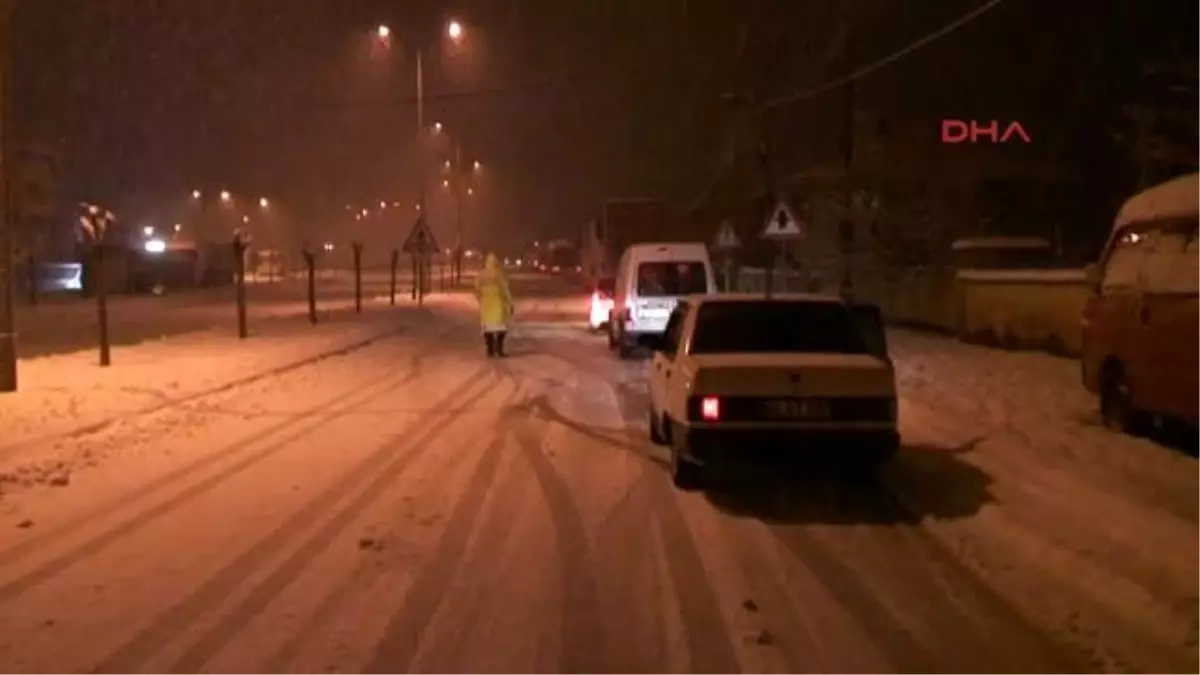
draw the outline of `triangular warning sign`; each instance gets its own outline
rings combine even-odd
[[[804,224],[796,218],[786,202],[780,201],[765,224],[765,228],[761,236],[765,238],[787,239],[804,237],[805,232]]]
[[[734,230],[731,222],[727,220],[723,222],[714,239],[713,246],[715,249],[722,250],[734,249],[740,247],[741,243]]]
[[[430,254],[438,251],[439,247],[434,237],[423,216],[417,218],[409,235],[404,242],[402,249],[405,253],[416,255],[419,254]]]

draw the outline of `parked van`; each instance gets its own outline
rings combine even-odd
[[[1200,217],[1200,174],[1190,174],[1151,188],[1129,199],[1120,210],[1099,262],[1087,269],[1092,291],[1082,321],[1082,374],[1085,387],[1099,396],[1102,415],[1106,426],[1128,432],[1147,423],[1175,419],[1197,427],[1200,359],[1198,355],[1198,303],[1200,299],[1200,256],[1196,242]]]
[[[679,298],[689,295],[713,293],[717,289],[713,268],[706,246],[702,243],[643,243],[629,246],[622,254],[617,265],[612,314],[608,323],[609,346],[617,351],[621,358],[629,358],[645,336],[661,335]]]

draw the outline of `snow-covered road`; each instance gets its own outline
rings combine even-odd
[[[818,476],[709,494],[675,492],[647,435],[643,362],[619,362],[572,318],[574,298],[523,301],[510,360],[488,361],[463,303],[440,300],[429,315],[404,315],[403,326],[336,356],[137,414],[134,420],[57,441],[58,453],[79,464],[67,485],[11,489],[0,498],[0,670],[32,672],[836,672],[934,671],[975,672],[1142,671],[1197,672],[1197,472],[1194,458],[1096,428],[1063,359],[988,351],[923,334],[899,332],[892,336],[903,388],[902,423],[906,449],[883,472],[879,486],[850,486]],[[517,294],[549,293],[532,282]]]

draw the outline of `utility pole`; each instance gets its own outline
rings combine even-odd
[[[462,165],[462,146],[460,141],[455,143],[454,177],[454,184],[456,208],[456,232],[457,240],[454,252],[454,282],[456,286],[461,284],[463,251],[463,212],[462,185],[464,177],[464,171]]]
[[[845,185],[844,190],[844,219],[841,245],[843,262],[843,278],[841,282],[841,295],[845,296],[853,293],[853,252],[857,236],[857,225],[854,209],[854,188],[853,165],[855,137],[856,83],[852,78],[845,86],[843,156]],[[845,72],[851,72],[857,67],[855,54],[854,7],[852,1],[845,5],[848,16],[847,23],[846,59],[848,66]]]
[[[13,144],[14,135],[12,129],[12,47],[13,41],[12,18],[15,0],[0,0],[0,392],[16,392],[18,384],[14,305],[15,301],[14,256],[14,243],[16,216],[13,206],[12,189],[16,153]]]

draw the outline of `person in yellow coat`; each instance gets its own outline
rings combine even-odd
[[[484,268],[476,278],[474,292],[479,305],[481,326],[485,340],[488,356],[505,356],[505,340],[508,328],[508,324],[513,312],[513,303],[511,293],[506,278],[494,253],[488,253],[485,258]]]

